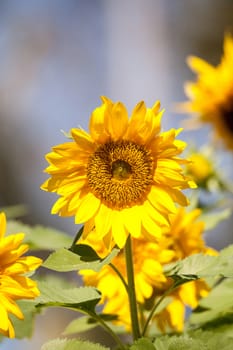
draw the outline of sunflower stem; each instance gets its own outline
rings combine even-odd
[[[94,313],[95,314],[91,314],[92,317],[104,328],[106,332],[108,332],[119,346],[119,349],[124,350],[125,350],[125,347],[121,340],[118,336],[104,321],[101,317]]]
[[[144,327],[142,331],[142,336],[145,336],[147,332],[150,322],[151,321],[154,314],[158,307],[162,302],[165,298],[166,297],[175,289],[176,289],[176,286],[172,285],[171,287],[167,289],[158,301],[153,307],[145,323]]]
[[[132,248],[131,239],[130,235],[129,235],[126,242],[125,249],[126,269],[127,269],[128,289],[128,294],[130,310],[132,329],[133,335],[133,339],[136,340],[141,337],[140,336],[140,331],[139,327],[138,314],[136,296],[135,288],[134,273],[133,263]]]
[[[120,272],[116,267],[114,264],[110,263],[109,264],[109,265],[118,276],[122,282],[125,288],[127,293],[128,293],[128,286],[124,278]]]

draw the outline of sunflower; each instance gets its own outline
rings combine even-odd
[[[36,282],[23,275],[28,272],[34,270],[40,266],[42,262],[41,259],[31,256],[21,256],[28,251],[28,245],[21,243],[24,237],[23,233],[14,234],[4,237],[6,226],[6,219],[4,213],[0,213],[0,316],[0,333],[11,338],[15,337],[15,332],[11,321],[9,317],[9,313],[20,319],[24,318],[23,314],[16,302],[18,299],[33,299],[39,295],[39,291],[36,285]]]
[[[187,172],[194,180],[198,185],[198,187],[200,186],[204,187],[205,185],[208,181],[214,174],[214,167],[212,162],[204,153],[198,152],[194,152],[189,156],[190,162],[187,166]]]
[[[136,295],[137,302],[141,305],[141,310],[148,311],[163,295],[170,287],[173,283],[171,279],[166,277],[163,272],[163,265],[179,260],[196,253],[202,253],[212,255],[217,255],[216,251],[206,246],[202,237],[203,233],[204,225],[199,219],[201,211],[196,209],[190,212],[186,212],[183,208],[179,208],[176,213],[170,218],[171,222],[171,227],[162,236],[158,242],[150,241],[142,236],[140,238],[132,239],[134,266],[134,272]],[[119,254],[113,259],[111,265],[105,265],[99,273],[91,270],[83,270],[78,272],[83,276],[84,284],[93,286],[100,290],[102,295],[103,313],[117,315],[116,324],[125,326],[129,332],[131,329],[127,290],[113,267],[114,265],[125,281],[127,279],[124,253],[122,249]],[[169,294],[167,306],[154,316],[154,323],[163,333],[167,328],[177,331],[181,331],[184,326],[184,318],[186,306],[193,308],[197,307],[199,298],[208,295],[209,288],[204,281],[199,280],[184,284]],[[104,244],[96,240],[96,234],[93,230],[86,239],[82,239],[78,243],[86,244],[90,246],[103,258],[109,253]],[[141,314],[141,321],[143,324],[143,318]]]
[[[183,208],[179,208],[176,213],[170,215],[171,226],[169,230],[164,235],[167,240],[167,246],[174,251],[175,255],[174,261],[178,260],[183,259],[193,254],[202,253],[210,255],[217,255],[216,250],[206,246],[205,242],[203,238],[203,234],[205,226],[204,222],[200,220],[200,216],[202,212],[201,209],[196,208],[191,211],[187,211]]]
[[[139,237],[143,228],[156,239],[161,236],[162,226],[169,226],[168,214],[175,211],[175,202],[183,206],[187,205],[187,199],[180,190],[196,186],[183,173],[182,165],[187,161],[178,157],[186,146],[184,142],[175,139],[180,130],[172,129],[166,132],[160,132],[160,124],[163,111],[159,111],[161,105],[157,101],[152,108],[147,108],[143,101],[137,104],[133,111],[130,120],[124,104],[120,102],[115,103],[106,97],[102,97],[102,105],[94,110],[91,116],[89,126],[90,134],[81,129],[75,128],[71,129],[71,141],[57,146],[45,157],[50,165],[45,170],[51,177],[42,185],[42,189],[51,192],[56,192],[60,197],[53,206],[51,213],[63,216],[75,216],[75,223],[80,224],[84,223],[84,238],[95,226],[96,239],[104,240],[107,245],[111,245],[112,239],[120,248],[124,246],[129,233],[134,237]]]
[[[188,82],[185,86],[185,91],[190,100],[190,101],[181,104],[181,110],[191,113],[197,113],[199,116],[199,121],[212,125],[215,135],[220,138],[228,149],[233,150],[233,39],[231,35],[227,34],[224,39],[224,53],[220,62],[216,67],[209,64],[200,58],[196,57],[188,57],[188,64],[193,71],[197,74],[197,78],[196,82]]]
[[[134,262],[134,275],[135,281],[137,302],[141,304],[145,303],[147,299],[151,298],[155,289],[162,289],[167,280],[163,272],[163,265],[172,261],[174,257],[175,253],[166,246],[171,242],[164,240],[159,243],[149,241],[143,237],[132,239],[132,243]],[[112,261],[112,265],[105,265],[99,273],[91,270],[83,270],[78,272],[83,276],[84,284],[94,286],[101,291],[102,297],[101,301],[104,305],[103,309],[103,313],[108,314],[116,314],[118,319],[114,322],[119,325],[124,325],[129,332],[131,330],[130,315],[127,291],[119,275],[120,274],[126,282],[127,276],[125,261],[124,250],[120,250],[120,252]],[[102,258],[108,254],[107,248],[99,242],[96,242],[96,236],[95,231],[92,231],[87,238],[77,243],[86,244],[92,247],[97,253]],[[113,264],[117,269],[119,273],[118,275],[113,267]]]
[[[167,306],[160,312],[154,316],[153,321],[154,319],[155,324],[162,333],[169,332],[182,332],[184,328],[185,315],[187,307],[194,309],[198,306],[198,300],[208,295],[209,291],[209,288],[206,283],[202,280],[196,280],[184,284],[180,286],[177,290],[172,292],[168,298],[171,299]]]

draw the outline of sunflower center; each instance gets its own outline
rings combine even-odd
[[[123,181],[130,177],[131,173],[132,173],[130,164],[126,162],[123,160],[116,160],[116,161],[112,163],[112,172],[113,178],[114,178],[120,181]]]
[[[94,195],[102,201],[106,205],[111,208],[119,210],[141,203],[145,200],[153,181],[154,165],[153,159],[150,153],[146,148],[131,141],[125,140],[115,141],[117,142],[110,141],[103,145],[99,146],[90,158],[87,167],[87,176],[90,188]]]
[[[223,117],[225,125],[232,134],[233,134],[233,96],[229,98],[229,102],[223,107],[222,105],[221,112],[221,113]]]

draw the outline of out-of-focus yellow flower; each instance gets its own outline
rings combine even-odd
[[[189,175],[190,175],[197,184],[198,186],[201,184],[206,183],[206,182],[213,174],[213,164],[203,153],[195,152],[190,155],[189,160],[190,158],[190,163],[187,164],[187,171]]]
[[[16,301],[20,299],[33,299],[39,295],[39,291],[37,287],[36,282],[24,275],[27,272],[35,270],[41,265],[42,260],[33,256],[24,256],[22,255],[28,251],[28,245],[21,243],[24,237],[23,233],[14,234],[4,237],[6,226],[6,219],[4,213],[0,213],[0,333],[11,338],[15,337],[15,333],[9,314],[12,314],[20,319],[24,317]]]
[[[220,63],[215,67],[209,64],[205,61],[197,57],[188,57],[188,63],[192,70],[197,74],[197,78],[196,82],[189,82],[185,84],[185,91],[190,100],[190,101],[181,104],[181,109],[186,112],[197,113],[201,122],[208,123],[212,125],[215,133],[223,142],[228,149],[233,150],[233,39],[231,35],[227,34],[224,40],[224,53]]]
[[[162,310],[159,314],[155,315],[154,320],[156,322],[157,326],[163,333],[171,331],[182,332],[184,327],[184,322],[186,310],[187,306],[193,309],[197,307],[199,299],[208,295],[209,289],[206,283],[201,280],[192,281],[182,285],[168,297],[172,297],[172,299],[168,306]]]
[[[133,111],[130,120],[124,104],[120,102],[115,103],[106,97],[102,97],[103,104],[94,110],[90,119],[90,134],[81,129],[73,128],[71,132],[72,141],[54,147],[52,152],[46,155],[46,159],[50,164],[45,171],[52,176],[41,186],[44,190],[57,193],[60,197],[51,209],[53,214],[57,213],[62,216],[75,216],[76,224],[85,223],[83,235],[85,238],[95,226],[96,240],[103,240],[108,247],[113,240],[120,248],[124,246],[129,233],[136,238],[140,236],[143,229],[156,239],[161,237],[162,226],[169,226],[168,217],[169,213],[175,212],[175,201],[183,206],[187,205],[187,199],[180,190],[191,187],[196,187],[194,183],[184,176],[181,165],[187,162],[178,157],[185,147],[185,143],[175,139],[180,130],[172,130],[165,132],[160,132],[163,111],[159,111],[160,103],[156,102],[152,108],[147,108],[143,101],[137,104]]]
[[[174,252],[165,246],[170,243],[165,240],[159,243],[149,241],[144,238],[132,239],[134,263],[134,267],[136,291],[136,297],[138,302],[142,304],[149,298],[152,296],[154,288],[161,288],[167,280],[163,272],[162,265],[171,262],[175,254]],[[105,303],[103,311],[105,313],[116,314],[118,317],[118,323],[126,326],[129,331],[130,327],[130,318],[127,293],[122,281],[110,265],[105,265],[99,273],[89,270],[78,271],[83,277],[85,284],[95,286],[102,292],[102,302]],[[95,244],[95,231],[92,231],[86,239],[77,243],[84,243],[89,245],[96,251],[99,256],[104,257],[107,252],[106,248],[102,248],[99,243]],[[113,259],[112,263],[126,280],[127,276],[125,262],[124,252],[122,249],[119,254]]]
[[[201,213],[201,209],[195,209],[189,212],[188,212],[183,208],[179,208],[176,214],[170,216],[171,224],[170,230],[166,234],[166,239],[170,242],[167,243],[168,247],[174,251],[175,255],[175,260],[182,259],[193,254],[202,253],[210,255],[215,255],[218,253],[213,249],[207,247],[203,238],[204,222],[198,220]]]
[[[170,218],[171,225],[168,231],[165,231],[161,239],[157,242],[152,242],[144,238],[132,239],[136,293],[137,302],[142,305],[146,304],[148,309],[149,300],[153,300],[157,301],[170,286],[172,281],[163,274],[163,265],[186,257],[195,253],[218,254],[213,250],[205,246],[202,236],[204,227],[203,223],[197,220],[201,211],[197,209],[188,214],[182,207]],[[125,325],[126,329],[130,330],[130,317],[127,293],[122,281],[111,266],[108,265],[103,267],[101,271],[97,273],[89,270],[81,271],[85,284],[97,287],[102,292],[102,301],[104,304],[103,312],[118,315],[117,323]],[[184,324],[184,314],[186,306],[196,307],[199,298],[208,293],[208,287],[203,281],[196,281],[183,285],[169,295],[171,301],[163,311],[153,318],[161,331],[165,331],[165,327],[169,327],[176,331],[182,331]],[[95,244],[95,231],[89,234],[86,240],[82,240],[77,243],[84,243],[92,246],[101,257],[104,257],[107,253],[106,247],[102,248],[99,242]],[[112,260],[112,264],[117,268],[124,279],[126,279],[125,257],[122,249],[120,254]]]

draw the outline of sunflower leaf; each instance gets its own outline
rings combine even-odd
[[[178,336],[177,335],[171,336],[164,336],[160,337],[155,340],[154,345],[156,350],[187,350],[185,349],[194,350],[231,350],[233,345],[233,338],[229,337],[224,333],[215,333],[215,331],[207,331],[197,330]]]
[[[24,320],[21,320],[16,317],[12,315],[11,317],[14,329],[15,329],[15,337],[18,339],[29,338],[32,336],[34,328],[34,319],[39,310],[35,307],[36,303],[34,301],[28,300],[23,300],[17,302],[24,316]]]
[[[93,313],[96,305],[99,301],[101,297],[100,292],[96,288],[90,287],[68,288],[66,289],[58,284],[55,286],[52,282],[50,283],[48,279],[47,281],[39,281],[38,285],[40,292],[40,296],[36,300],[38,306],[58,306],[76,309],[82,311],[86,311],[87,313],[90,311]]]
[[[171,277],[175,280],[177,284],[181,284],[186,282],[200,278],[217,277],[233,277],[233,272],[232,268],[233,260],[233,244],[225,249],[222,250],[218,256],[212,256],[201,254],[196,254],[174,263],[166,265],[164,268],[164,271],[166,275]]]
[[[92,343],[88,341],[85,341],[73,339],[62,339],[58,338],[45,343],[41,348],[41,350],[78,350],[76,349],[83,350],[110,350],[110,348],[108,348],[99,344]]]
[[[224,324],[232,325],[233,330],[233,292],[232,294],[233,286],[233,279],[226,279],[214,287],[206,297],[200,300],[198,308],[192,313],[189,319],[189,324],[196,324],[201,325],[205,327],[211,327],[215,326],[219,324],[223,325]],[[233,332],[232,335],[233,338]]]
[[[67,234],[63,232],[53,228],[49,227],[45,227],[41,225],[37,225],[33,226],[28,225],[16,220],[9,220],[7,223],[7,234],[13,234],[11,233],[21,232],[25,233],[25,237],[24,241],[29,244],[31,251],[32,249],[41,250],[55,250],[65,246],[69,247],[72,242],[72,238]]]
[[[72,271],[85,270],[89,269],[90,270],[99,271],[104,265],[109,264],[114,257],[118,254],[119,250],[120,249],[114,248],[112,251],[106,258],[102,259],[95,253],[94,255],[92,248],[84,245],[80,245],[83,249],[79,249],[79,254],[75,253],[74,252],[64,248],[58,250],[51,254],[43,264],[43,266],[49,269],[62,272]]]
[[[130,350],[156,350],[156,349],[152,342],[149,338],[142,338],[138,340],[130,347]]]
[[[63,333],[65,335],[69,335],[78,333],[85,332],[94,328],[98,326],[98,325],[97,321],[88,316],[81,316],[83,317],[79,317],[73,320],[68,324]]]

